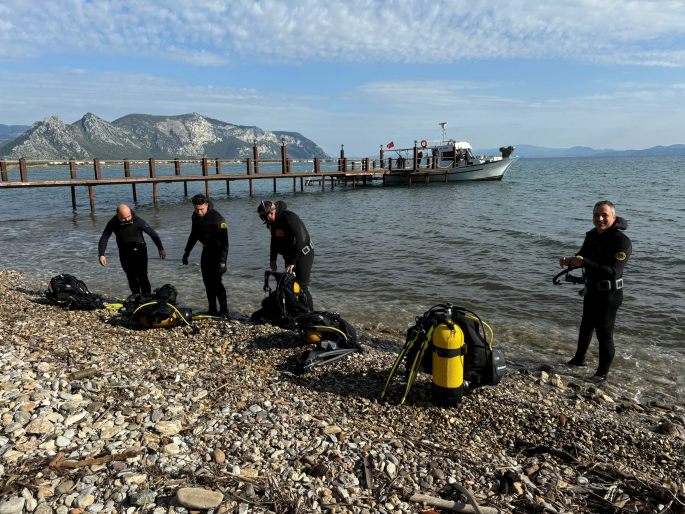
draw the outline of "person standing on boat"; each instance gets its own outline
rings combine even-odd
[[[106,266],[107,262],[105,255],[106,248],[110,237],[114,232],[119,252],[120,263],[127,277],[130,289],[133,294],[141,294],[150,295],[151,287],[147,274],[147,247],[142,233],[148,234],[158,248],[160,258],[165,260],[166,254],[160,238],[154,229],[144,220],[136,216],[126,204],[120,204],[116,210],[116,215],[109,220],[102,234],[98,245],[99,261],[102,266]]]
[[[272,271],[277,271],[277,257],[280,253],[284,259],[286,273],[294,273],[301,290],[300,295],[305,297],[309,310],[313,310],[313,299],[309,290],[310,279],[314,258],[314,249],[308,232],[304,224],[297,214],[287,209],[287,204],[282,201],[273,202],[269,201],[261,201],[257,210],[261,220],[270,227],[271,236],[270,251],[270,267]]]
[[[582,247],[574,257],[562,257],[559,262],[562,267],[569,266],[581,267],[585,270],[586,282],[582,317],[579,333],[576,354],[567,364],[571,366],[586,366],[585,357],[595,330],[599,345],[599,364],[594,376],[589,379],[591,382],[600,383],[605,381],[615,354],[613,331],[617,313],[623,299],[623,271],[632,251],[631,241],[622,231],[627,230],[627,221],[615,215],[615,206],[608,200],[596,202],[593,211],[593,223],[595,228],[587,232]]]
[[[226,222],[223,216],[213,208],[212,202],[201,193],[192,197],[191,201],[195,210],[191,218],[192,226],[182,259],[183,265],[188,265],[188,258],[193,248],[198,241],[202,244],[201,265],[202,278],[205,286],[208,303],[207,315],[228,317],[227,297],[225,288],[222,282],[222,276],[227,270],[227,258],[229,247],[229,242]],[[220,307],[217,312],[217,299]]]

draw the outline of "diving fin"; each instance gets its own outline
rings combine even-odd
[[[123,303],[108,303],[110,304],[106,304],[105,307],[108,310],[118,310],[123,307]]]
[[[326,350],[308,350],[302,353],[299,358],[294,370],[294,373],[301,374],[311,371],[313,368],[332,363],[345,357],[348,355],[357,351],[356,349],[349,349]]]

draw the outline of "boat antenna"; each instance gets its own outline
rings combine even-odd
[[[442,141],[444,142],[446,139],[446,131],[445,126],[449,123],[447,122],[442,122],[438,124],[441,126],[442,130]]]

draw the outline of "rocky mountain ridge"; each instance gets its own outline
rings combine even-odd
[[[71,124],[66,124],[57,116],[48,116],[41,122],[37,122],[27,131],[0,148],[0,157],[7,159],[49,160],[54,159],[88,159],[96,157],[103,159],[146,159],[151,157],[159,159],[184,158],[196,159],[204,156],[228,159],[252,157],[252,146],[256,142],[262,159],[280,158],[282,140],[287,144],[289,157],[296,158],[328,157],[325,150],[300,134],[293,132],[267,131],[255,126],[238,126],[200,115],[196,113],[171,116],[159,116],[136,114],[127,115],[110,123],[88,112],[83,118]]]

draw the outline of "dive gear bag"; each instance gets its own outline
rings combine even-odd
[[[176,288],[170,284],[164,284],[164,285],[154,290],[154,295],[157,300],[162,300],[173,305],[176,305],[178,293]]]
[[[74,276],[69,274],[61,274],[52,278],[45,293],[46,297],[54,304],[68,309],[93,310],[105,307],[100,297],[90,292],[85,283]]]
[[[192,320],[192,310],[189,308],[175,306],[163,300],[158,300],[145,303],[137,307],[131,314],[131,318],[136,320],[143,328],[166,328],[180,326],[191,326]]]
[[[316,343],[316,349],[304,351],[299,357],[294,372],[300,374],[310,371],[314,368],[334,362],[356,351],[362,352],[363,348],[358,342],[355,329],[346,321],[337,314],[323,311],[315,311],[298,316],[295,321],[301,338],[305,343]]]
[[[283,273],[266,270],[263,289],[266,296],[261,303],[262,307],[251,315],[251,320],[257,322],[269,322],[274,325],[286,328],[295,328],[295,318],[309,312],[305,295],[301,294],[300,287],[293,273]],[[277,286],[272,289],[269,281],[273,277]]]
[[[416,323],[408,329],[405,344],[392,367],[381,396],[384,399],[391,381],[401,362],[406,359],[405,372],[406,386],[400,403],[404,403],[419,371],[432,374],[433,399],[436,404],[447,405],[458,404],[462,399],[464,383],[471,389],[499,383],[506,370],[506,362],[502,350],[492,348],[493,333],[491,328],[472,311],[447,303],[434,306],[416,319]],[[489,332],[489,339],[486,333],[486,326]]]

